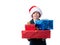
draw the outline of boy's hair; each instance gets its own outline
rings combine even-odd
[[[36,11],[34,12],[32,12],[34,13],[30,16],[33,17],[33,14],[37,12],[38,13],[39,13],[39,17],[41,17],[41,14],[40,13]]]

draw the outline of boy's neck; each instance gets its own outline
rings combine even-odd
[[[35,20],[40,20],[38,19],[32,19]]]

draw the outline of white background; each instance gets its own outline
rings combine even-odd
[[[28,11],[29,9],[32,5],[36,5],[36,6],[40,7],[43,13],[42,17],[40,18],[45,19],[50,19],[54,20],[54,28],[51,32],[51,38],[49,39],[47,39],[47,45],[60,45],[60,0],[0,0],[0,45],[29,45],[29,41],[28,43],[27,39],[22,39],[21,36],[21,31],[24,30],[24,26],[31,18],[31,16],[30,16]]]

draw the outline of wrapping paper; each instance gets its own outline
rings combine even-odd
[[[33,38],[50,38],[50,30],[34,30],[36,31],[32,30],[29,31],[27,30],[23,31],[22,32],[22,38],[28,38],[26,39]]]

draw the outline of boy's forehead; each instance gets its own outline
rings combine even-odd
[[[40,13],[38,11],[34,11],[36,12],[32,12],[35,13]]]

